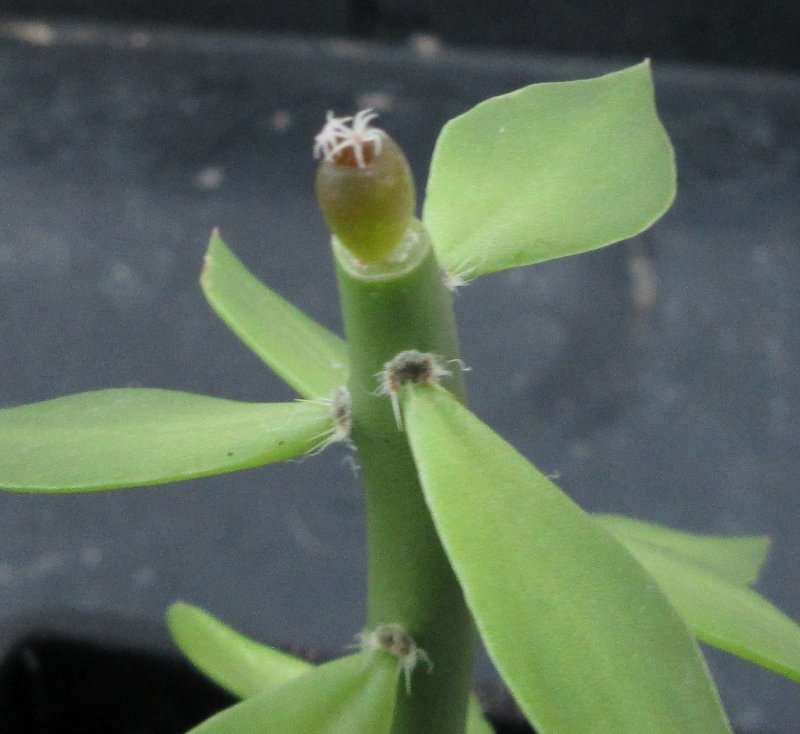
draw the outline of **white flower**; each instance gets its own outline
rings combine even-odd
[[[367,145],[372,145],[371,152],[374,157],[380,154],[385,133],[381,130],[370,125],[371,121],[379,115],[371,109],[366,109],[358,112],[355,116],[335,117],[332,111],[327,112],[325,127],[315,136],[314,153],[315,158],[323,157],[325,161],[337,163],[337,158],[344,150],[351,149],[358,168],[364,168],[367,164],[365,149]]]

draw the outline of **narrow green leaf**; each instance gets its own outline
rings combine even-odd
[[[245,700],[217,714],[191,730],[190,734],[300,734],[387,734],[391,726],[400,667],[398,660],[387,653],[376,652],[352,655],[317,667],[288,682],[265,693]]]
[[[403,391],[404,422],[428,506],[490,656],[523,710],[540,734],[677,734],[731,732],[698,648],[684,623],[657,585],[628,552],[541,473],[440,387],[418,386]]]
[[[800,682],[800,626],[758,594],[747,588],[685,558],[650,543],[622,535],[620,539],[630,552],[650,573],[685,620],[693,633],[702,641],[763,666]]]
[[[634,547],[644,542],[678,561],[687,561],[694,565],[698,565],[736,585],[751,585],[756,579],[769,551],[770,541],[767,536],[747,536],[731,537],[694,534],[618,515],[599,514],[594,516],[599,523],[635,554]]]
[[[290,681],[314,667],[308,662],[257,642],[239,633],[204,610],[181,601],[170,606],[167,613],[168,628],[175,642],[186,657],[207,676],[234,695],[244,699],[259,694]]]
[[[209,678],[236,696],[246,698],[262,693],[289,681],[310,670],[314,666],[304,660],[259,643],[237,632],[204,610],[182,602],[172,604],[167,613],[168,627],[175,642],[186,657]],[[466,734],[493,734],[493,730],[485,719],[477,699],[473,694],[469,702]]]
[[[333,426],[328,407],[308,402],[267,404],[245,403],[182,392],[152,389],[112,389],[79,394],[27,405],[0,410],[0,489],[37,492],[82,491],[156,484],[233,471],[288,459],[313,449]]]
[[[533,85],[483,102],[445,125],[435,145],[424,208],[424,221],[429,230],[440,261],[449,270],[473,276],[587,251],[633,236],[650,226],[671,204],[676,189],[673,150],[656,112],[649,61],[633,67],[594,79]]]
[[[201,286],[211,306],[233,332],[286,382],[306,398],[329,398],[336,388],[346,384],[348,373],[348,361],[346,343],[268,288],[252,275],[234,255],[215,231],[211,238],[201,279]]]

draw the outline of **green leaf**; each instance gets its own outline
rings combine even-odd
[[[286,382],[306,398],[330,398],[335,389],[348,383],[348,356],[345,342],[268,288],[252,275],[234,255],[215,231],[211,238],[201,279],[201,286],[210,305],[235,334]]]
[[[615,515],[596,515],[595,519],[607,530],[612,533],[653,576],[696,636],[703,641],[794,679],[800,681],[800,626],[755,592],[741,588],[755,581],[769,549],[769,540],[766,536],[738,537],[705,536],[687,533]]]
[[[112,389],[79,394],[27,405],[0,410],[0,488],[19,491],[84,491],[156,484],[233,471],[288,459],[312,450],[333,427],[328,407],[308,402],[265,404],[238,402],[182,392],[152,389]]]
[[[593,517],[636,555],[635,548],[644,543],[673,558],[676,562],[685,561],[704,568],[734,584],[747,586],[756,580],[769,550],[770,542],[768,536],[749,536],[731,537],[694,534],[622,516],[600,514]]]
[[[489,653],[528,719],[541,734],[674,734],[678,732],[712,734],[731,732],[698,648],[684,623],[652,579],[626,550],[530,463],[440,387],[418,386],[403,390],[404,422],[430,512]]]
[[[387,734],[391,726],[400,667],[398,660],[387,653],[375,652],[352,655],[320,666],[280,686],[228,708],[191,730],[190,734],[275,734],[279,733],[328,734]]]
[[[300,658],[285,653],[257,642],[237,632],[204,610],[183,602],[172,604],[167,613],[168,627],[175,642],[186,657],[209,678],[236,696],[246,698],[262,693],[291,680],[312,669],[313,665]],[[493,734],[493,730],[483,716],[480,704],[473,694],[469,700],[466,734]]]
[[[800,681],[800,626],[755,592],[740,585],[744,581],[728,578],[667,549],[641,540],[621,535],[620,540],[653,577],[685,620],[691,630],[700,640],[796,680]]]
[[[675,193],[675,171],[672,147],[656,112],[650,67],[647,62],[598,78],[568,82],[537,84],[485,101],[445,125],[437,141],[432,160],[423,215],[440,261],[447,269],[470,277],[591,250],[632,236],[651,226],[671,204]]]
[[[169,607],[167,614],[167,624],[173,639],[187,658],[208,677],[233,694],[241,698],[247,698],[264,692],[289,681],[313,668],[308,662],[257,642],[239,633],[202,609],[179,601]]]

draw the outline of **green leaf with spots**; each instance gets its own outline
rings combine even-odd
[[[328,407],[307,402],[265,404],[240,402],[181,392],[153,389],[111,389],[73,395],[37,403],[0,410],[0,488],[28,492],[86,491],[157,484],[228,472],[289,459],[314,449],[333,426]]]

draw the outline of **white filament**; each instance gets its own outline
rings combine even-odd
[[[374,146],[374,152],[376,156],[380,154],[385,134],[383,130],[370,126],[371,121],[379,115],[371,109],[366,109],[358,112],[355,116],[335,117],[333,111],[328,111],[326,118],[326,123],[314,140],[314,156],[330,162],[335,162],[336,156],[348,148],[352,149],[358,167],[363,169],[367,165],[364,151],[367,144]]]

